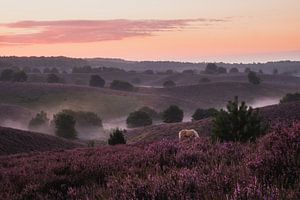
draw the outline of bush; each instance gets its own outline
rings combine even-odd
[[[132,128],[145,126],[152,125],[152,120],[150,116],[145,112],[141,111],[136,111],[131,113],[130,113],[126,121],[128,127]]]
[[[192,75],[195,74],[195,71],[191,69],[187,70],[183,70],[182,73],[183,74],[188,74]]]
[[[30,120],[29,125],[29,129],[34,130],[39,130],[39,129],[44,127],[48,125],[49,121],[48,116],[47,118],[47,113],[46,113],[43,111],[39,112],[41,113],[37,113],[35,117]]]
[[[199,120],[215,116],[216,115],[218,111],[217,110],[213,108],[205,109],[199,109],[201,108],[197,109],[193,115],[192,114],[192,119],[195,120]]]
[[[96,114],[97,113],[82,111],[64,110],[62,112],[72,116],[75,119],[76,123],[76,127],[103,127],[101,118]]]
[[[75,129],[75,126],[76,122],[73,116],[69,114],[62,112],[59,113],[53,116],[53,118],[55,126],[55,132],[57,136],[69,139],[74,139],[77,137],[77,133]]]
[[[95,87],[99,87],[103,88],[105,85],[105,80],[98,75],[91,75],[89,83],[89,85]]]
[[[134,90],[134,86],[131,84],[125,81],[118,80],[114,80],[110,85],[110,88],[116,90],[128,91],[132,91]]]
[[[55,74],[48,74],[47,77],[47,81],[46,79],[47,83],[62,83],[63,82],[62,79]]]
[[[290,93],[289,93],[283,97],[280,101],[281,105],[283,103],[287,103],[291,102],[300,101],[300,93],[296,93],[298,92],[292,94]]]
[[[273,75],[277,75],[278,73],[278,69],[274,68],[276,69],[273,69]]]
[[[163,112],[163,122],[168,123],[172,123],[181,122],[183,119],[183,112],[178,106],[174,105],[172,105]]]
[[[255,72],[251,71],[248,73],[248,81],[252,84],[256,85],[260,84],[261,80],[260,82],[260,79]]]
[[[125,130],[123,130],[116,128],[118,129],[113,130],[111,134],[110,133],[110,138],[108,140],[108,144],[110,145],[125,144],[126,144],[126,139],[125,141],[124,134]]]
[[[163,85],[166,89],[167,88],[175,87],[176,85],[174,81],[170,80],[166,81],[163,83]]]
[[[155,110],[152,108],[145,106],[141,108],[138,110],[146,113],[153,119],[160,119],[161,117],[159,113]]]
[[[239,71],[235,66],[233,69],[232,67],[229,71],[229,73],[239,73]]]
[[[218,66],[214,63],[208,63],[205,70],[205,73],[210,74],[215,74],[217,72]]]
[[[260,136],[265,132],[265,128],[262,123],[259,113],[258,109],[254,110],[250,107],[248,107],[243,101],[240,105],[237,96],[234,101],[229,101],[227,105],[227,111],[221,109],[216,116],[213,121],[213,136],[212,134],[213,139],[223,141],[241,141],[239,142],[253,141]]]

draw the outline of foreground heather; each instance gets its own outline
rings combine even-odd
[[[39,153],[6,157],[0,158],[0,193],[1,199],[300,199],[300,122],[287,125],[277,124],[269,133],[254,144],[226,143],[219,143],[213,144],[206,138],[193,141],[178,142],[177,140],[154,142],[156,143],[109,147],[104,147],[96,149],[80,149],[69,151]]]

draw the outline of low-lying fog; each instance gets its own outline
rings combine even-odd
[[[103,128],[100,129],[96,131],[94,129],[93,131],[89,130],[81,131],[78,135],[80,139],[91,140],[106,140],[109,136],[109,134],[110,130],[116,128],[127,129],[126,122],[126,117],[120,117],[122,118],[118,118],[111,120],[104,120],[103,123]],[[257,108],[271,105],[278,104],[280,100],[280,98],[261,98],[248,103],[248,105],[254,108]],[[0,122],[0,126],[9,127],[24,130],[28,130],[28,124],[24,124],[24,123],[9,119],[5,119],[1,121]],[[193,113],[189,112],[190,113],[185,113],[184,120],[182,121],[187,122],[191,121],[192,117],[191,117]],[[55,112],[49,110],[49,112],[45,111],[50,115],[47,116],[52,116]],[[52,134],[53,135],[55,133],[50,133],[48,132],[48,134]],[[40,131],[46,133],[48,131]]]

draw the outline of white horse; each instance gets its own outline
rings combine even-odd
[[[182,129],[179,133],[179,140],[181,140],[187,138],[199,138],[199,135],[197,131],[193,129],[189,130],[185,129],[183,131]]]

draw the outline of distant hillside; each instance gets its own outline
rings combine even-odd
[[[81,147],[85,145],[75,142],[73,142],[56,137],[48,135],[37,133],[9,128],[0,127],[0,156],[5,155],[13,154],[22,153],[41,151],[48,151],[64,149],[69,149]]]
[[[178,137],[178,132],[183,129],[196,129],[201,136],[206,136],[210,135],[212,128],[212,122],[210,118],[202,120],[191,122],[178,123],[170,124],[164,124],[149,126],[147,127],[134,129],[127,132],[126,135],[127,138],[130,143],[141,142],[146,142],[159,140],[164,139],[173,139]],[[279,122],[288,121],[300,121],[300,102],[289,103],[276,105],[267,106],[267,107],[260,108],[261,115],[267,122],[271,124]]]
[[[60,69],[61,71],[66,70],[66,71],[70,70],[74,67],[82,67],[86,65],[89,65],[93,67],[110,67],[123,69],[127,70],[131,70],[142,71],[149,69],[156,71],[164,71],[170,69],[178,71],[182,71],[187,69],[202,70],[206,67],[207,63],[203,62],[196,63],[190,62],[160,61],[129,61],[120,59],[100,58],[91,58],[87,59],[81,58],[55,57],[18,57],[12,56],[10,57],[0,57],[0,68],[11,67],[13,66],[21,68],[51,68],[55,67]],[[257,71],[261,70],[266,73],[272,73],[274,69],[278,69],[279,73],[287,72],[292,73],[300,73],[300,61],[280,61],[278,62],[256,63],[249,64],[235,63],[233,64],[220,62],[215,64],[224,67],[228,69],[235,67],[242,71],[246,68],[250,68],[253,70]]]
[[[37,68],[41,69],[46,68],[53,68],[55,67],[62,70],[70,70],[74,67],[81,67],[89,64],[86,60],[77,58],[59,57],[33,57],[35,56],[29,57],[18,57],[12,56],[10,57],[0,57],[0,68],[5,68],[13,66],[15,67],[24,68]]]

